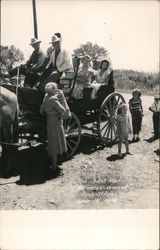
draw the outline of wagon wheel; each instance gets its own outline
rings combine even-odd
[[[97,131],[100,138],[103,143],[112,143],[116,141],[117,139],[117,123],[116,118],[117,110],[118,106],[122,103],[125,103],[123,96],[118,93],[113,93],[106,97],[101,106],[98,114],[98,118]]]
[[[66,120],[64,120],[64,125],[65,135],[67,143],[68,153],[67,151],[67,156],[64,158],[71,158],[71,157],[76,151],[79,145],[81,136],[81,125],[78,117],[73,113],[72,112],[72,116]]]

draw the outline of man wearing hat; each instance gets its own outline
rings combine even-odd
[[[25,76],[25,81],[24,86],[30,85],[28,86],[33,87],[37,82],[39,78],[39,76],[41,72],[41,66],[42,66],[45,59],[45,55],[44,54],[40,48],[40,45],[41,41],[35,38],[32,38],[31,41],[30,45],[32,46],[34,50],[30,58],[27,62],[26,67],[27,65],[27,68]]]
[[[42,73],[40,77],[37,86],[36,84],[36,88],[39,88],[37,89],[42,90],[41,86],[42,84],[43,83],[44,83],[48,76],[52,73],[53,69],[53,65],[52,64],[48,67],[46,69],[46,67],[48,64],[50,60],[51,55],[54,50],[54,47],[53,49],[52,44],[49,48],[48,46],[47,53],[46,57],[42,66]],[[62,40],[61,33],[58,32],[53,34],[56,35],[59,39],[61,43]]]
[[[149,108],[150,111],[153,112],[153,124],[154,134],[154,138],[157,139],[160,137],[160,96],[156,95],[154,97],[154,101],[152,105]]]
[[[30,45],[32,46],[34,50],[32,54],[29,59],[25,65],[21,65],[19,73],[25,75],[25,80],[24,85],[25,87],[29,86],[32,87],[36,84],[39,79],[40,71],[41,73],[41,68],[45,59],[45,55],[44,54],[40,48],[40,45],[41,41],[35,38],[32,38],[31,41]],[[15,75],[17,72],[17,67],[9,72],[11,76]]]
[[[62,72],[70,71],[74,70],[73,69],[72,61],[71,58],[66,50],[62,50],[61,47],[61,37],[59,37],[55,35],[52,36],[52,40],[50,43],[53,47],[53,51],[50,58],[49,62],[46,67],[47,70],[51,65],[52,67],[52,71],[48,77],[45,80],[41,78],[39,82],[38,88],[42,90],[44,90],[44,88],[47,82],[55,82],[59,83],[61,75],[64,73]]]

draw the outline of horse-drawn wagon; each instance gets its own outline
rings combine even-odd
[[[69,158],[73,156],[78,148],[84,128],[90,131],[94,136],[99,137],[101,143],[106,144],[115,142],[117,138],[117,132],[116,115],[118,106],[125,101],[122,95],[114,91],[114,89],[106,85],[102,85],[99,89],[97,93],[97,98],[93,100],[90,99],[90,94],[92,90],[92,87],[88,88],[84,88],[83,95],[83,99],[78,100],[72,99],[72,92],[74,88],[79,65],[79,60],[78,58],[76,70],[73,76],[66,75],[66,77],[62,77],[60,81],[60,87],[63,91],[66,98],[69,106],[72,113],[72,116],[66,120],[64,120],[64,126],[68,149],[68,153],[67,157]],[[14,86],[4,84],[3,86],[7,88],[13,92],[17,93],[20,110],[18,131],[19,139],[19,144],[22,145],[25,143],[39,142],[46,144],[46,137],[45,120],[46,122],[45,116],[40,115],[39,110],[44,97],[44,93],[34,89]],[[94,127],[91,125],[96,123],[96,131],[92,129]]]

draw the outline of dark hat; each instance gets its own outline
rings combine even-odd
[[[59,38],[61,38],[61,33],[58,32],[53,34],[55,35]]]

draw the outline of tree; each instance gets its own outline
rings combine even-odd
[[[0,51],[1,55],[0,60],[0,65],[1,69],[3,72],[6,71],[11,70],[9,69],[13,68],[14,64],[18,61],[20,61],[24,60],[24,56],[22,52],[13,45],[11,45],[8,49],[8,46],[0,46]]]
[[[94,60],[100,59],[107,56],[108,55],[108,51],[103,47],[100,47],[100,46],[96,44],[92,44],[91,42],[87,42],[86,44],[80,45],[80,47],[74,50],[74,52],[73,56],[76,57],[74,56],[80,57],[85,55],[86,54],[90,55],[93,61]]]

